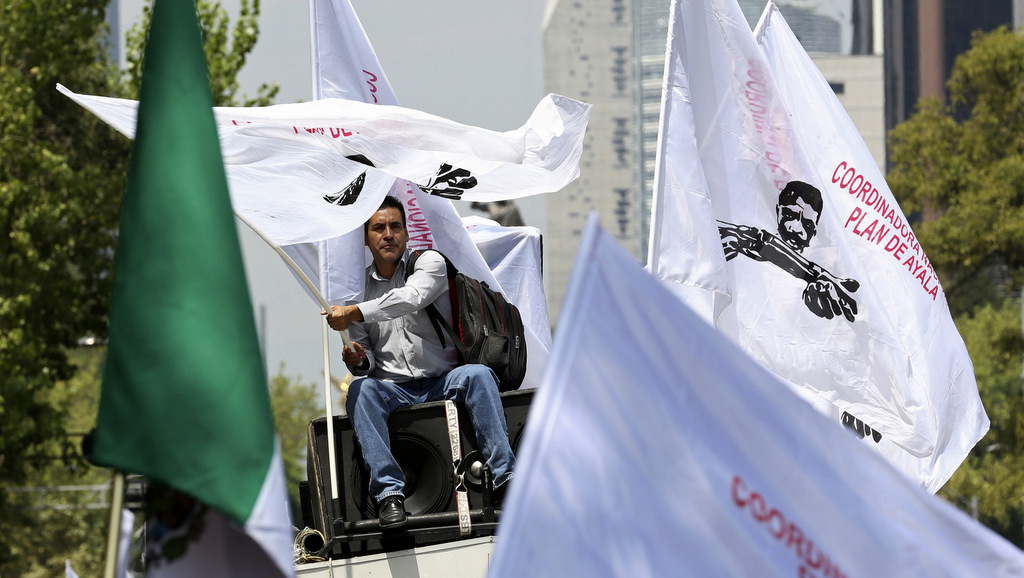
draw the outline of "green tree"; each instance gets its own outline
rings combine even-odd
[[[944,107],[937,99],[923,100],[913,116],[890,133],[891,167],[887,181],[906,212],[918,219],[913,227],[942,281],[954,318],[973,360],[981,397],[992,423],[989,433],[980,441],[940,494],[1018,545],[1024,546],[1024,399],[1022,395],[1021,360],[1024,353],[1019,292],[1024,280],[1024,37],[1003,28],[987,34],[976,33],[971,49],[957,58],[948,84],[950,105]]]
[[[81,348],[70,352],[69,359],[79,369],[71,379],[57,383],[45,393],[46,399],[57,411],[66,416],[67,437],[49,440],[40,449],[40,456],[44,461],[31,472],[28,484],[38,492],[11,494],[9,501],[8,519],[10,531],[4,531],[4,541],[11,550],[10,558],[0,563],[0,576],[20,576],[26,578],[54,576],[67,558],[80,576],[98,576],[102,574],[109,512],[107,508],[86,509],[85,505],[99,503],[110,492],[56,490],[63,487],[109,485],[112,478],[110,470],[93,467],[83,458],[80,448],[81,436],[92,428],[98,406],[104,348]]]
[[[106,529],[109,519],[109,509],[28,509],[41,501],[47,506],[81,505],[96,498],[88,492],[18,493],[12,497],[10,515],[12,531],[3,535],[12,551],[10,559],[0,565],[0,576],[49,577],[68,560],[80,576],[98,576],[102,573],[106,546]],[[91,466],[82,455],[80,443],[82,435],[93,427],[98,408],[105,347],[88,347],[70,351],[70,359],[79,369],[72,379],[57,383],[47,394],[49,402],[67,416],[68,443],[52,440],[44,446],[45,465],[36,469],[30,479],[31,486],[37,488],[110,484],[112,476],[111,470]],[[269,382],[276,431],[281,441],[281,451],[296,524],[301,524],[297,483],[306,479],[306,432],[309,421],[322,413],[315,386],[285,376],[283,363]],[[135,527],[142,524],[141,514]]]
[[[0,0],[0,293],[0,487],[9,488],[46,483],[56,455],[74,455],[77,439],[65,436],[67,409],[52,397],[54,387],[75,377],[75,362],[68,356],[83,336],[105,336],[117,228],[130,142],[54,89],[58,81],[79,93],[127,96],[136,95],[144,35],[138,26],[129,40],[130,69],[122,74],[111,60],[105,9],[109,0]],[[259,0],[243,0],[241,14],[231,35],[225,11],[215,1],[199,0],[196,5],[202,19],[212,87],[217,105],[237,104],[237,75],[258,37]],[[0,575],[22,575],[5,569],[12,559],[11,536],[22,530],[23,515],[7,507],[11,492],[0,492]],[[262,85],[258,97],[243,104],[269,104],[277,91],[276,85]]]
[[[981,396],[992,424],[989,432],[977,445],[967,459],[941,491],[942,496],[1019,546],[1024,546],[1024,428],[1024,400],[1021,389],[1022,354],[1024,350],[1024,338],[1021,333],[1021,312],[1019,301],[1008,299],[998,306],[986,304],[972,314],[958,318],[958,326],[972,356]]]
[[[257,41],[259,33],[258,19],[260,12],[260,0],[242,0],[239,14],[232,29],[227,12],[218,2],[207,0],[197,0],[196,4],[202,30],[204,47],[207,58],[212,92],[216,106],[265,106],[270,104],[280,89],[276,83],[260,85],[256,98],[238,98],[239,85],[237,77]],[[144,6],[142,22],[134,26],[126,35],[126,48],[129,63],[125,73],[127,88],[126,97],[136,99],[142,72],[142,56],[145,50],[146,33],[151,18],[152,4],[152,0]]]
[[[298,486],[299,482],[306,480],[307,432],[308,423],[324,411],[318,400],[315,384],[301,384],[284,376],[284,364],[270,381],[271,400],[276,430],[279,436],[288,489],[292,504],[292,512],[295,525],[301,528],[301,513]]]
[[[957,59],[948,84],[951,105],[944,107],[935,99],[921,101],[917,113],[890,133],[891,168],[887,181],[908,215],[917,212],[923,219],[914,228],[940,276],[954,316],[969,312],[980,304],[997,302],[1020,287],[1024,279],[1024,37],[1002,28],[988,34],[975,34],[971,49]]]
[[[6,486],[24,485],[32,469],[47,466],[49,440],[64,439],[61,409],[53,404],[47,394],[57,381],[70,379],[75,371],[66,353],[80,337],[104,333],[113,244],[129,143],[54,89],[58,81],[82,92],[108,94],[116,92],[117,79],[108,57],[104,11],[106,0],[3,0],[0,4],[0,252],[0,380],[0,483]],[[0,492],[0,535],[8,536],[4,504],[7,494]],[[8,555],[7,539],[0,541],[0,561]]]

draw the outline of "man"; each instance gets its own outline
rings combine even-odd
[[[456,351],[453,343],[442,344],[425,309],[431,303],[445,316],[452,318],[444,258],[436,252],[426,252],[419,257],[411,274],[406,273],[406,246],[408,239],[404,206],[396,198],[386,197],[379,209],[364,225],[365,241],[374,261],[366,270],[364,301],[355,305],[333,306],[327,317],[329,325],[336,330],[349,329],[353,347],[344,347],[343,359],[354,376],[366,376],[356,380],[349,387],[346,408],[370,472],[369,492],[377,500],[380,528],[395,528],[405,524],[403,472],[391,452],[387,422],[389,414],[399,407],[443,399],[453,399],[467,408],[481,449],[491,473],[496,496],[502,496],[512,475],[515,459],[510,446],[496,375],[489,367],[476,364],[456,366]]]
[[[808,247],[816,232],[823,205],[821,193],[815,186],[799,181],[790,181],[781,191],[776,209],[778,237],[756,227],[734,224],[719,220],[719,229],[727,261],[741,254],[758,261],[770,262],[806,283],[802,296],[805,305],[815,315],[827,319],[842,316],[852,323],[857,313],[857,303],[851,294],[857,291],[859,284],[856,280],[837,277],[819,265],[810,261],[800,254]]]

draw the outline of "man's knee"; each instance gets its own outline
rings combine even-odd
[[[346,393],[346,401],[345,403],[347,414],[351,416],[354,412],[354,407],[359,396],[362,385],[362,379],[357,379],[350,383]]]
[[[373,378],[361,378],[353,381],[348,388],[346,402],[346,409],[349,416],[353,415],[358,407],[366,407],[367,403],[373,406],[387,405],[387,397],[382,390],[379,384]]]
[[[497,390],[498,382],[497,377],[491,368],[482,364],[466,364],[455,369],[455,371],[460,371],[462,379],[466,384],[473,383],[489,387],[493,386]]]

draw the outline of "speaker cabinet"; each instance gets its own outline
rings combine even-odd
[[[303,517],[307,524],[323,533],[331,545],[328,556],[334,558],[376,551],[385,551],[459,539],[458,523],[454,516],[440,514],[457,512],[456,495],[456,479],[450,449],[444,403],[439,401],[398,409],[389,417],[389,426],[392,452],[405,474],[405,507],[410,516],[406,528],[381,533],[376,526],[376,504],[368,489],[368,473],[350,421],[345,415],[333,417],[338,501],[331,501],[329,449],[326,417],[315,418],[308,426],[307,484],[309,490],[304,492]],[[471,510],[479,510],[491,504],[484,504],[483,457],[479,450],[468,412],[459,406],[459,420],[463,459],[461,471],[467,489]],[[512,450],[518,453],[534,389],[526,389],[501,393]],[[474,521],[474,536],[493,533],[494,524],[478,524]]]

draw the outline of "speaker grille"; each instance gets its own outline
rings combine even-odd
[[[454,490],[454,483],[450,458],[445,457],[437,446],[424,436],[413,432],[396,432],[391,435],[392,453],[402,469],[405,480],[405,507],[408,513],[416,515],[446,511],[451,501]],[[354,461],[352,490],[354,494],[354,499],[365,519],[375,518],[377,515],[375,499],[368,492],[369,473],[359,451],[355,453]]]

